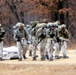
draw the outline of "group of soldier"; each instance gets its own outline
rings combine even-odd
[[[70,36],[65,24],[61,24],[61,26],[59,21],[53,22],[48,22],[47,19],[43,19],[45,20],[42,20],[42,22],[36,21],[32,21],[30,24],[26,25],[24,23],[18,22],[17,24],[13,26],[13,33],[14,33],[13,37],[16,42],[16,43],[18,50],[18,57],[19,59],[17,60],[21,61],[28,58],[26,56],[27,52],[28,49],[29,53],[29,56],[31,56],[33,61],[36,60],[37,60],[37,50],[39,49],[40,53],[40,60],[42,61],[48,59],[46,60],[53,61],[54,57],[56,59],[65,58],[63,59],[68,58],[69,58],[69,55],[68,57],[66,53],[67,45],[67,41],[69,41]],[[61,56],[60,57],[60,52],[61,50],[63,55]],[[2,40],[0,40],[0,45],[1,43],[2,42],[4,41]],[[1,35],[1,30],[0,32],[0,37]],[[55,54],[52,53],[56,52],[55,53]],[[3,58],[1,57],[0,57],[1,59]],[[39,48],[38,47],[39,44]],[[0,49],[1,51],[1,47]]]

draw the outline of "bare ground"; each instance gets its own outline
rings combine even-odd
[[[44,61],[40,61],[40,60],[38,57],[36,61],[32,61],[32,58],[31,57],[27,57],[29,58],[23,61],[14,60],[10,60],[0,61],[0,75],[40,75],[38,74],[43,75],[76,75],[76,51],[71,51],[69,52],[68,50],[68,54],[70,58],[68,59],[63,59],[63,58],[58,60],[54,59],[54,61],[50,61],[46,60]]]

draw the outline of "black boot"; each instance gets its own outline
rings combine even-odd
[[[2,58],[0,58],[0,61],[2,61]]]
[[[33,61],[36,60],[36,57],[33,57]]]
[[[28,59],[27,58],[24,54],[23,57],[24,59]]]
[[[50,59],[49,57],[49,61],[53,61],[53,60],[52,56]]]
[[[22,61],[22,57],[21,58],[20,56],[19,61]]]
[[[44,56],[46,57],[44,58],[49,59],[49,56],[47,55]]]
[[[63,59],[65,59],[69,58],[69,56],[63,56]]]
[[[38,55],[37,55],[34,57],[38,57]]]
[[[41,61],[44,61],[45,59],[45,57],[43,55],[41,58]]]
[[[56,55],[55,58],[56,59],[61,59],[63,57],[61,56]]]

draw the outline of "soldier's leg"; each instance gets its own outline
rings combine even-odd
[[[36,54],[37,42],[36,37],[33,37],[33,47],[32,54],[33,60],[36,60]]]
[[[60,43],[56,42],[55,45],[55,59],[59,59],[63,57],[61,56],[59,56],[61,50],[61,46]]]
[[[3,54],[3,42],[0,42],[0,60],[2,60]]]
[[[37,46],[37,48],[40,52],[41,44],[40,42]]]
[[[33,60],[36,60],[36,48],[37,47],[33,46],[32,54]]]
[[[29,56],[32,56],[33,46],[31,43],[29,46]]]
[[[48,50],[49,49],[48,44],[48,39],[46,39],[46,43],[45,50],[45,58],[48,59],[49,59]]]
[[[53,61],[53,53],[54,49],[53,48],[53,43],[51,39],[50,46],[50,47],[48,51],[49,55],[49,61]]]
[[[23,49],[23,59],[27,59],[26,55],[28,48],[27,47]]]
[[[65,40],[62,44],[62,45],[61,49],[63,54],[63,58],[69,58],[66,53],[67,45],[66,41]]]
[[[55,42],[54,47],[55,52],[55,56],[59,56],[59,46],[57,42]]]
[[[28,45],[26,44],[24,45],[23,46],[23,58],[26,59],[27,59],[26,54],[28,49]]]
[[[48,59],[49,59],[48,52],[48,46],[47,37],[45,40],[45,58]]]
[[[26,39],[22,39],[21,42],[21,44],[23,52],[22,53],[23,59],[26,59],[26,53],[28,49],[29,44],[28,46]]]
[[[48,59],[49,59],[48,51],[46,49],[45,51],[45,58]]]
[[[22,61],[22,48],[20,42],[17,42],[18,54],[19,60]]]
[[[44,38],[41,42],[40,54],[40,56],[41,60],[45,60],[45,47]]]
[[[32,47],[33,49],[32,41],[32,37],[30,33],[29,38],[29,56],[32,56]]]

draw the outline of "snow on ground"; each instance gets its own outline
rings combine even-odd
[[[13,46],[9,47],[3,48],[3,59],[9,59],[18,57],[18,48],[16,46]]]
[[[3,59],[7,59],[16,58],[18,57],[18,48],[15,46],[9,46],[11,47],[7,47],[3,48]],[[76,50],[67,50],[67,52],[72,53],[76,53]],[[40,46],[39,44],[38,48],[38,50]]]

